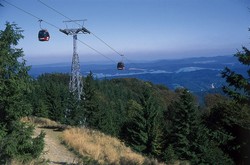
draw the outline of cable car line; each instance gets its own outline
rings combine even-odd
[[[59,30],[60,30],[60,28],[40,18],[29,12],[28,12],[21,8],[5,0],[3,0],[3,1],[12,6],[25,13],[37,19],[38,19],[38,20],[40,23],[40,27],[42,30],[41,25],[41,23],[42,21],[50,25]],[[97,50],[84,42],[78,39],[77,39],[79,42],[83,44],[89,48],[93,50],[99,54],[103,56],[113,62],[116,62],[110,58],[106,56],[102,53]]]
[[[65,15],[54,8],[48,5],[40,0],[37,1],[41,3],[42,3],[42,4],[55,12],[62,16],[71,21],[73,21],[73,20]],[[102,53],[90,46],[82,41],[78,39],[77,40],[86,46],[93,50],[99,54],[103,56],[111,61],[116,63],[115,61],[110,58],[106,56]],[[91,34],[98,39],[104,43],[106,44],[104,45],[106,45],[114,51],[121,56],[124,56],[118,52],[113,48],[110,46],[105,42],[97,36],[92,32],[90,30],[90,34]],[[74,23],[80,26],[83,26],[77,22],[74,21]]]
[[[92,32],[90,31],[93,36],[95,37],[107,46],[119,55],[121,56],[125,56],[124,55],[120,53],[113,48],[103,40]]]
[[[37,1],[41,3],[55,12],[61,15],[69,20],[73,21],[71,19],[60,12],[46,4],[40,0]],[[78,24],[78,23],[77,22],[77,24]]]
[[[40,18],[33,14],[15,5],[5,0],[2,0],[6,3],[27,14],[37,19],[40,23],[40,27],[41,27],[41,23],[42,21],[55,28],[59,30],[61,29],[57,26],[45,20]],[[113,62],[116,63],[115,61],[110,58],[94,48],[90,46],[84,42],[78,39],[77,39],[78,41],[99,54]],[[100,38],[96,35],[94,33],[90,32],[90,33],[107,46],[119,55],[124,58],[124,56],[125,55],[121,54],[113,48]],[[50,7],[44,3],[39,0],[37,0],[46,6],[50,8],[54,11],[61,15],[62,15],[71,21],[72,21],[71,19],[54,9]],[[119,70],[123,70],[124,68],[124,64],[121,60],[119,63],[118,61],[117,68]],[[48,41],[49,39],[50,38],[42,39],[39,38],[39,41]],[[45,29],[43,29],[39,31],[39,33],[44,30]],[[48,35],[49,38],[49,34],[45,34]],[[76,23],[79,25],[81,24]],[[127,57],[126,59],[128,60]]]
[[[121,56],[125,56],[117,51],[103,40],[95,34],[94,33],[90,31],[90,35],[91,34],[100,41],[107,46],[116,53]],[[40,0],[37,1],[41,3],[52,10],[57,13],[69,20],[72,21],[72,19],[63,14],[57,10],[55,8],[51,7],[45,3]],[[81,26],[83,25],[78,24],[80,23],[75,22],[77,25]]]
[[[94,48],[90,46],[82,41],[78,39],[77,39],[79,42],[83,44],[97,53],[103,56],[113,62],[116,63],[115,61],[105,55]]]
[[[60,28],[54,25],[53,24],[46,21],[38,17],[27,11],[26,11],[23,9],[5,0],[3,0],[4,2],[12,6],[25,13],[39,20],[43,20],[43,22],[47,23],[49,25],[54,27],[58,29],[60,29]]]
[[[124,55],[120,53],[116,50],[103,40],[95,34],[92,32],[88,30],[88,32],[91,32],[89,33],[93,35],[93,36],[104,44],[117,54],[122,57],[122,60],[118,62],[117,67],[118,70],[123,70],[125,67],[123,58],[124,59]],[[58,14],[69,20],[73,22],[81,27],[83,27],[83,25],[81,25],[77,22],[72,20],[72,19],[65,15],[61,12],[60,12],[54,8],[48,5],[40,0],[37,1],[39,2],[48,8],[52,10]],[[91,49],[95,51],[99,54],[110,60],[114,62],[112,59],[106,56],[100,52],[79,40],[82,43]],[[131,60],[129,60],[125,57],[129,62]]]

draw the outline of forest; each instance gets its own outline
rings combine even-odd
[[[250,51],[245,47],[234,55],[247,68],[245,76],[237,73],[226,67],[221,74],[228,84],[222,88],[225,94],[209,94],[204,97],[205,105],[199,105],[197,99],[188,89],[180,88],[173,91],[163,85],[159,85],[133,78],[102,79],[104,80],[95,79],[92,72],[87,76],[83,78],[83,93],[79,101],[74,94],[69,91],[69,83],[70,75],[61,73],[43,74],[34,79],[27,74],[31,66],[26,66],[23,49],[17,47],[19,40],[23,38],[21,29],[16,25],[7,23],[5,29],[0,31],[0,165],[15,159],[19,159],[25,162],[39,156],[44,146],[44,135],[42,131],[38,137],[32,137],[33,127],[19,121],[21,117],[30,116],[44,117],[68,125],[91,128],[121,139],[135,151],[142,154],[170,164],[178,160],[187,161],[191,164],[249,164],[250,144],[250,81]]]

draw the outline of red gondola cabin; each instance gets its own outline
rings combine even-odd
[[[38,36],[39,41],[49,41],[50,37],[49,32],[47,30],[43,29],[39,31]]]

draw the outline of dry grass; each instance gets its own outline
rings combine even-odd
[[[132,165],[139,165],[146,164],[155,165],[164,164],[159,162],[156,160],[150,159],[132,151],[130,148],[125,146],[125,144],[118,139],[104,134],[98,131],[93,130],[85,128],[74,128],[67,126],[61,124],[46,118],[30,117],[24,117],[20,121],[31,123],[40,127],[53,128],[62,128],[63,131],[61,136],[62,140],[67,146],[71,148],[79,154],[84,157],[88,157],[96,161],[101,164],[125,165],[129,164]]]
[[[92,158],[102,164],[106,163],[111,164],[126,164],[125,162],[132,164],[143,164],[146,158],[134,152],[129,148],[125,146],[122,142],[115,138],[106,135],[97,131],[90,130],[86,128],[72,128],[64,131],[62,135],[62,139],[67,145],[71,147],[83,156],[88,156]]]
[[[24,117],[20,120],[23,122],[32,123],[41,127],[52,128],[66,128],[70,127],[59,123],[46,118],[39,117],[35,117],[33,116],[31,117]]]

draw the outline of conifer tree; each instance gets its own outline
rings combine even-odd
[[[148,139],[148,138],[146,126],[146,120],[144,116],[144,111],[142,106],[133,102],[133,107],[131,107],[129,108],[134,110],[133,114],[134,113],[130,120],[129,124],[127,126],[127,134],[126,132],[128,142],[134,150],[138,151],[139,152],[143,152],[146,150],[147,146],[146,147]]]
[[[134,101],[132,103],[134,110],[133,115],[130,120],[130,121],[127,126],[127,134],[129,143],[135,151],[141,152],[145,154],[155,156],[159,156],[161,153],[161,137],[162,131],[160,127],[159,114],[160,111],[157,102],[153,96],[153,92],[146,86],[142,96],[141,97],[141,103],[139,104]]]
[[[84,116],[86,119],[87,126],[94,128],[96,128],[98,124],[98,119],[100,115],[99,112],[97,105],[96,98],[97,100],[96,95],[95,82],[93,77],[93,73],[91,72],[90,72],[85,79],[84,88],[83,86],[84,96],[83,94],[84,98],[82,100],[83,102]]]
[[[225,147],[227,151],[234,159],[237,164],[250,164],[250,144],[249,140],[250,132],[250,67],[249,69],[250,63],[250,51],[246,47],[242,47],[243,50],[236,53],[235,56],[242,65],[246,66],[246,72],[241,74],[231,70],[230,68],[226,67],[222,73],[222,77],[226,79],[227,85],[223,86],[223,90],[229,97],[233,99],[233,101],[228,103],[220,104],[220,110],[214,109],[218,111],[213,114],[220,114],[224,117],[215,121],[221,124],[220,125],[224,130],[232,135],[235,138],[229,142]],[[229,105],[229,107],[225,107],[225,105]]]
[[[34,138],[31,137],[33,129],[30,125],[20,122],[21,117],[29,115],[32,111],[31,106],[27,99],[27,95],[31,90],[30,82],[30,78],[28,74],[29,67],[26,66],[22,49],[16,48],[19,40],[23,37],[21,33],[22,31],[14,24],[6,23],[6,27],[4,31],[0,31],[0,164],[10,163],[12,159],[17,159],[24,162],[30,160],[39,156],[43,149],[44,144],[43,141],[44,133],[41,133],[38,137]]]
[[[65,117],[65,123],[69,125],[78,126],[85,126],[86,122],[84,121],[86,120],[84,115],[83,114],[83,107],[80,102],[75,96],[73,93],[68,93],[68,95],[66,99],[66,105],[64,113]]]
[[[185,90],[181,93],[180,98],[180,100],[173,102],[169,107],[169,111],[172,111],[172,117],[171,115],[170,119],[172,122],[173,128],[172,126],[171,134],[170,139],[171,137],[171,143],[179,159],[189,160],[191,159],[193,154],[191,148],[190,142],[195,139],[192,139],[195,127],[197,127],[197,119],[198,115],[197,112],[197,108],[195,107],[193,99],[191,95],[188,91],[189,90]]]
[[[70,93],[68,89],[68,85],[69,75],[65,74],[55,73],[51,74],[43,74],[41,75],[37,78],[35,92],[33,92],[34,97],[31,99],[38,102],[32,104],[35,109],[33,114],[41,116],[42,115],[47,115],[47,117],[55,121],[57,121],[63,123],[71,124],[67,118],[69,114],[68,115],[69,110],[68,112],[69,107],[72,108],[72,107],[68,106],[70,98]],[[76,102],[76,101],[71,98],[73,107],[74,107]],[[41,105],[40,108],[36,106]]]
[[[246,65],[246,69],[247,69],[245,74],[240,74],[233,71],[230,68],[226,67],[222,73],[222,77],[225,78],[228,85],[223,87],[224,92],[234,99],[236,101],[241,104],[248,104],[246,105],[250,106],[250,67],[249,69],[250,63],[250,52],[246,47],[242,47],[243,51],[238,51],[235,55],[238,59],[238,61],[244,65]]]
[[[200,113],[199,113],[197,105],[195,105],[193,97],[189,91],[185,89],[180,92],[180,96],[179,100],[175,101],[170,105],[168,110],[171,112],[168,118],[171,122],[172,125],[170,133],[165,138],[169,138],[168,143],[166,147],[167,148],[165,152],[165,159],[168,161],[176,157],[180,160],[187,160],[191,162],[191,164],[213,164],[215,160],[220,164],[232,164],[231,160],[221,151],[216,142],[212,139],[213,134],[201,121]],[[167,155],[170,155],[169,159],[166,157]],[[174,150],[174,153],[171,151]]]

